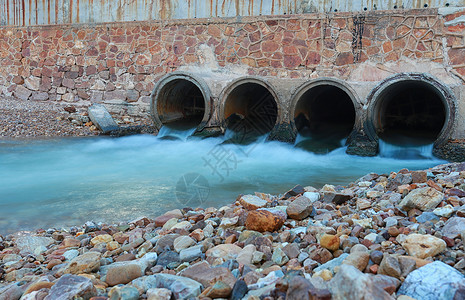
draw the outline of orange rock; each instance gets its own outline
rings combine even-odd
[[[379,266],[376,264],[373,265],[369,267],[369,271],[374,274],[377,274]]]
[[[331,251],[335,251],[339,249],[340,242],[340,238],[337,235],[325,234],[320,238],[320,245],[325,248]]]
[[[250,211],[247,216],[245,225],[247,230],[252,230],[262,232],[273,232],[279,230],[283,225],[286,219],[286,215],[282,212],[278,210],[270,210],[260,209],[258,210]]]
[[[47,269],[51,270],[53,267],[62,263],[62,261],[58,259],[53,259],[47,264],[46,268],[47,266]]]
[[[29,286],[24,293],[24,295],[31,293],[35,291],[42,290],[40,289],[47,288],[45,289],[51,288],[54,284],[55,283],[43,281],[41,282],[34,283]]]
[[[62,246],[66,248],[75,247],[79,247],[80,245],[80,241],[76,239],[71,238],[67,238],[62,241]]]
[[[233,235],[228,236],[225,241],[225,244],[232,244],[237,241],[237,239],[236,235],[233,234]]]

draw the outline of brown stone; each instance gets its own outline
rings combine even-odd
[[[265,52],[274,52],[279,49],[280,45],[275,41],[271,40],[270,41],[266,41],[262,43],[262,51]]]
[[[140,266],[132,263],[128,265],[116,266],[109,268],[106,277],[106,282],[109,286],[113,286],[119,284],[125,284],[143,275],[142,271]]]
[[[352,53],[350,52],[343,52],[345,53],[340,53],[337,57],[335,63],[336,66],[340,66],[352,64],[354,63],[354,57]]]
[[[331,251],[336,251],[338,248],[339,250],[340,241],[339,237],[337,235],[325,234],[321,236],[320,241],[320,245],[325,248]]]
[[[285,222],[286,218],[285,214],[280,211],[276,210],[271,211],[273,210],[258,209],[260,210],[250,211],[247,216],[245,225],[248,230],[252,230],[262,232],[268,231],[269,232],[273,232],[279,230]]]
[[[70,238],[65,238],[62,242],[62,246],[66,248],[75,247],[80,247],[80,241],[76,239]]]
[[[54,284],[55,283],[45,281],[41,281],[32,284],[28,287],[24,293],[24,295],[26,295],[35,291],[37,291],[43,289],[47,289],[51,288]]]

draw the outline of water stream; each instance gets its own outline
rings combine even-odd
[[[188,138],[189,132],[180,133],[166,132],[161,137],[144,135],[116,138],[99,137],[93,138],[66,138],[42,140],[16,140],[0,141],[0,235],[20,230],[79,225],[89,220],[107,222],[127,221],[140,216],[154,217],[168,210],[188,206],[219,207],[233,202],[240,193],[264,192],[275,194],[283,193],[297,184],[319,187],[326,183],[344,185],[370,172],[387,173],[404,168],[413,170],[427,168],[444,162],[429,155],[407,156],[400,160],[392,156],[389,147],[384,145],[382,156],[369,158],[346,155],[344,146],[325,154],[315,154],[292,145],[276,142],[265,142],[265,137],[260,138],[257,142],[245,145],[225,143],[225,137],[203,139],[197,138]]]

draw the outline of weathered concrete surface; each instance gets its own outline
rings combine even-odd
[[[23,26],[53,24],[118,22],[127,21],[143,21],[169,19],[180,19],[249,16],[295,14],[323,12],[356,12],[397,9],[432,8],[438,8],[464,6],[465,2],[461,0],[399,1],[385,0],[354,0],[350,1],[340,0],[293,0],[281,1],[259,0],[215,0],[211,1],[197,0],[148,0],[117,1],[107,0],[96,1],[88,0],[70,1],[66,0],[44,1],[35,1],[5,0],[0,3],[0,25],[14,25]]]

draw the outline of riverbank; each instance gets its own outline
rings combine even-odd
[[[429,298],[463,299],[465,291],[465,256],[463,238],[465,231],[465,164],[445,164],[422,171],[402,170],[388,174],[369,174],[344,187],[328,185],[319,188],[297,186],[281,195],[260,194],[239,196],[231,205],[214,208],[190,208],[176,209],[159,216],[146,216],[125,224],[97,224],[89,222],[82,226],[62,229],[43,229],[0,237],[0,298],[13,299],[54,299],[58,294],[70,299],[75,296],[98,299],[161,299],[198,297],[202,298],[261,299],[267,297],[293,299],[409,299],[423,299],[427,294]]]
[[[88,118],[87,108],[69,103],[65,104],[57,102],[45,101],[27,101],[12,97],[0,96],[0,138],[33,138],[66,137],[74,136],[76,137],[101,135],[101,133]],[[139,118],[126,115],[114,116],[116,123],[123,127],[121,133],[115,135],[123,135],[128,133],[141,132],[152,132],[154,129],[135,130],[125,130],[124,128],[137,126],[148,127],[153,127],[152,122],[147,118]]]

